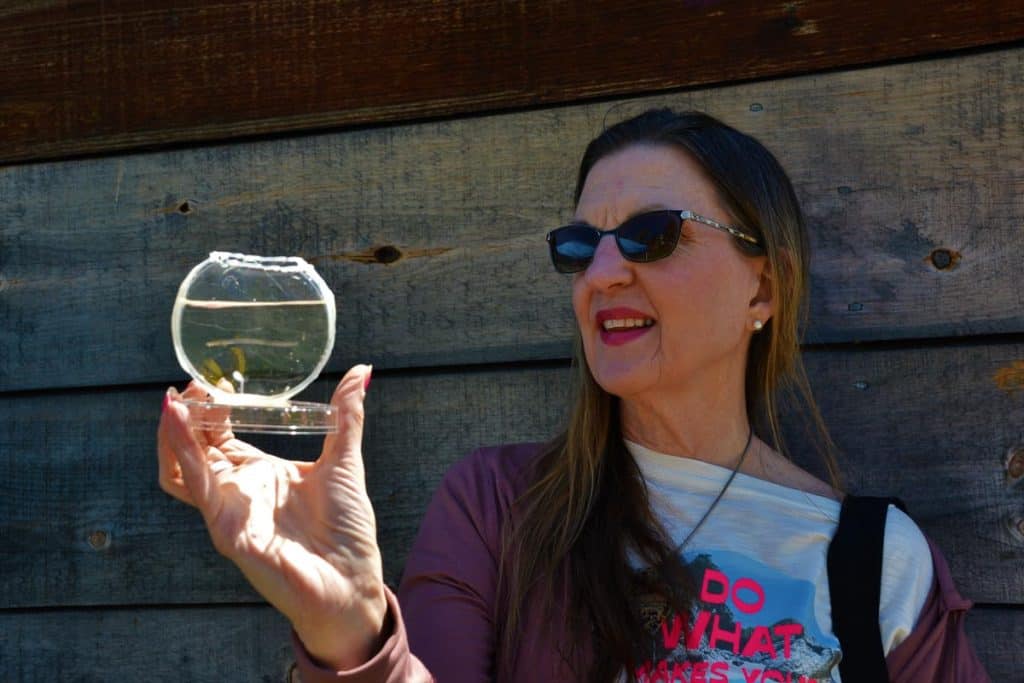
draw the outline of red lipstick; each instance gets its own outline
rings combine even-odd
[[[652,326],[614,329],[610,331],[603,328],[606,320],[629,319],[647,319],[654,320],[653,316],[628,307],[615,307],[598,311],[596,318],[597,325],[602,342],[610,346],[618,346],[623,345],[641,337],[651,330]]]

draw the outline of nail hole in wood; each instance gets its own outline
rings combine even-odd
[[[178,207],[177,210],[182,214],[188,214],[193,210],[188,200],[184,200]]]
[[[387,264],[393,263],[401,258],[402,254],[398,249],[393,246],[388,245],[379,248],[374,251],[374,258],[378,263]]]
[[[932,251],[929,257],[931,264],[936,268],[940,270],[951,270],[956,267],[960,259],[960,253],[946,248],[940,248]]]
[[[90,533],[88,537],[88,541],[91,547],[95,550],[101,550],[110,546],[110,538],[107,532],[101,530],[97,530]]]

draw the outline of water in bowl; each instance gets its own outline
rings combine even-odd
[[[232,394],[262,397],[270,401],[282,401],[294,393],[293,388],[304,382],[314,372],[330,342],[329,317],[324,300],[259,301],[251,302],[180,299],[177,303],[181,306],[180,343],[185,356],[194,369],[193,376],[202,376],[210,385],[224,387],[223,382],[229,382]]]

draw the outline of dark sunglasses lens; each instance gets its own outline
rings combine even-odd
[[[677,213],[666,211],[658,211],[639,215],[629,220],[618,229],[618,245],[626,259],[643,262],[654,261],[665,257],[672,253],[679,239],[680,220]]]
[[[577,272],[585,269],[592,259],[595,252],[598,236],[593,229],[581,226],[566,226],[552,232],[550,241],[552,261],[557,271],[565,273]]]

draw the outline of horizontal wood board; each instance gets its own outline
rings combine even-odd
[[[74,681],[78,683],[105,683],[111,681],[134,681],[208,683],[300,683],[288,678],[294,664],[289,622],[273,608],[263,605],[173,608],[19,611],[0,611],[0,679],[7,683],[27,683],[49,681]]]
[[[0,39],[5,57],[0,64],[0,163],[181,142],[488,111],[796,73],[911,57],[1024,39],[1024,6],[1015,0],[953,3],[820,0],[816,2],[676,2],[653,0],[628,3],[574,0],[543,6],[494,0],[377,3],[271,0],[211,4],[199,0],[96,3],[27,0],[0,10]]]
[[[304,256],[316,265],[337,295],[339,314],[331,371],[363,359],[385,368],[566,358],[573,327],[568,279],[551,271],[542,236],[570,216],[574,169],[586,143],[602,126],[654,105],[704,109],[763,140],[790,172],[808,215],[813,253],[810,327],[805,340],[814,343],[959,336],[1024,331],[1024,296],[1018,276],[1024,245],[1024,48],[694,91],[686,93],[504,115],[111,158],[0,168],[0,391],[172,381],[183,376],[173,356],[168,320],[179,282],[211,249]]]
[[[161,396],[159,389],[108,390],[0,398],[0,453],[0,537],[6,551],[0,555],[0,607],[243,602],[258,600],[235,567],[215,553],[197,513],[158,490],[154,438]],[[1024,343],[866,351],[818,351],[808,354],[808,368],[826,420],[842,450],[851,491],[902,496],[924,529],[942,545],[963,593],[974,600],[1003,604],[1024,604],[1024,526],[1012,531],[1024,518],[1024,482],[1006,487],[1004,462],[1009,449],[1024,446],[1024,378]],[[376,375],[369,393],[365,455],[369,491],[375,506],[387,580],[395,586],[424,509],[449,464],[483,444],[545,440],[556,432],[565,412],[569,369],[553,366]],[[319,438],[276,438],[264,448],[300,459],[313,459],[319,451]],[[788,437],[797,460],[819,471],[794,409],[787,407]],[[324,380],[311,398],[325,398],[332,387]]]
[[[290,676],[294,661],[287,622],[269,606],[247,606],[146,609],[51,610],[40,612],[0,612],[0,678],[9,683],[48,683],[54,680],[73,680],[79,683],[98,683],[112,680],[139,681],[188,681],[192,683],[279,683],[300,683]],[[1018,608],[976,607],[966,619],[967,632],[993,680],[1002,683],[1024,683],[1024,650],[1006,645],[1024,640],[1024,619]]]

